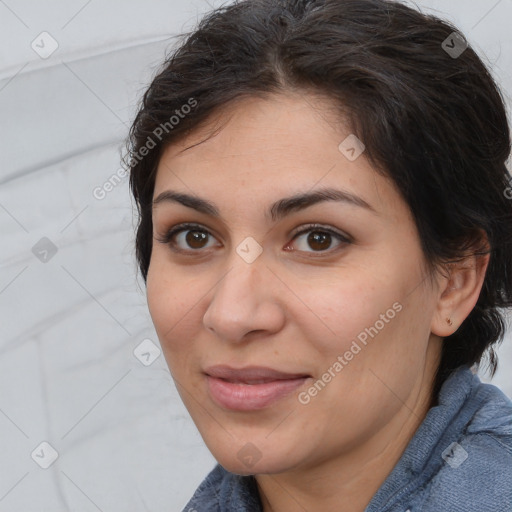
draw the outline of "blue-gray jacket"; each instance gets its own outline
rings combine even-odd
[[[482,383],[469,367],[463,366],[447,379],[440,391],[438,405],[430,409],[396,466],[367,506],[364,512],[512,512],[512,402],[495,386]],[[198,488],[182,512],[262,512],[262,507],[253,476],[241,476],[230,473],[217,464]]]

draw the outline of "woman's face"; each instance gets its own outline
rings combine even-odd
[[[376,173],[351,138],[338,147],[351,133],[328,121],[327,109],[334,107],[324,99],[289,94],[266,99],[248,98],[223,111],[225,124],[215,136],[193,147],[211,133],[211,128],[198,130],[165,151],[159,163],[154,193],[153,223],[155,235],[147,281],[147,295],[150,312],[177,389],[212,454],[227,469],[238,474],[277,473],[308,467],[355,453],[364,461],[422,420],[417,411],[427,411],[431,383],[440,352],[440,339],[430,333],[438,291],[426,277],[419,237],[409,210],[390,180]],[[195,224],[167,237],[170,230],[181,223]],[[317,192],[333,189],[321,199]]]

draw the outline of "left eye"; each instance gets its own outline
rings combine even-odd
[[[348,237],[329,229],[325,228],[313,226],[301,231],[294,236],[293,240],[299,239],[308,233],[307,237],[302,239],[301,243],[299,243],[299,251],[306,252],[325,252],[332,247],[333,239],[338,240],[338,246],[350,243],[350,241]],[[314,251],[308,251],[307,247],[312,248]],[[290,247],[292,244],[288,244],[286,248]]]

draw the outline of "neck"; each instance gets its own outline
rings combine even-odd
[[[291,510],[304,511],[341,512],[363,512],[375,494],[398,462],[417,429],[425,417],[431,405],[432,379],[432,372],[426,370],[403,403],[399,411],[390,422],[377,432],[363,444],[330,456],[329,460],[315,461],[314,465],[302,466],[286,473],[255,475],[263,507],[263,512],[283,512]]]

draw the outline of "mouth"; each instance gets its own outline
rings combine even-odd
[[[223,408],[231,410],[248,411],[262,409],[271,405],[289,395],[294,391],[303,386],[308,379],[312,378],[309,374],[301,373],[288,373],[265,367],[259,367],[255,366],[237,369],[221,365],[207,368],[204,372],[207,378],[208,390],[213,401]]]

